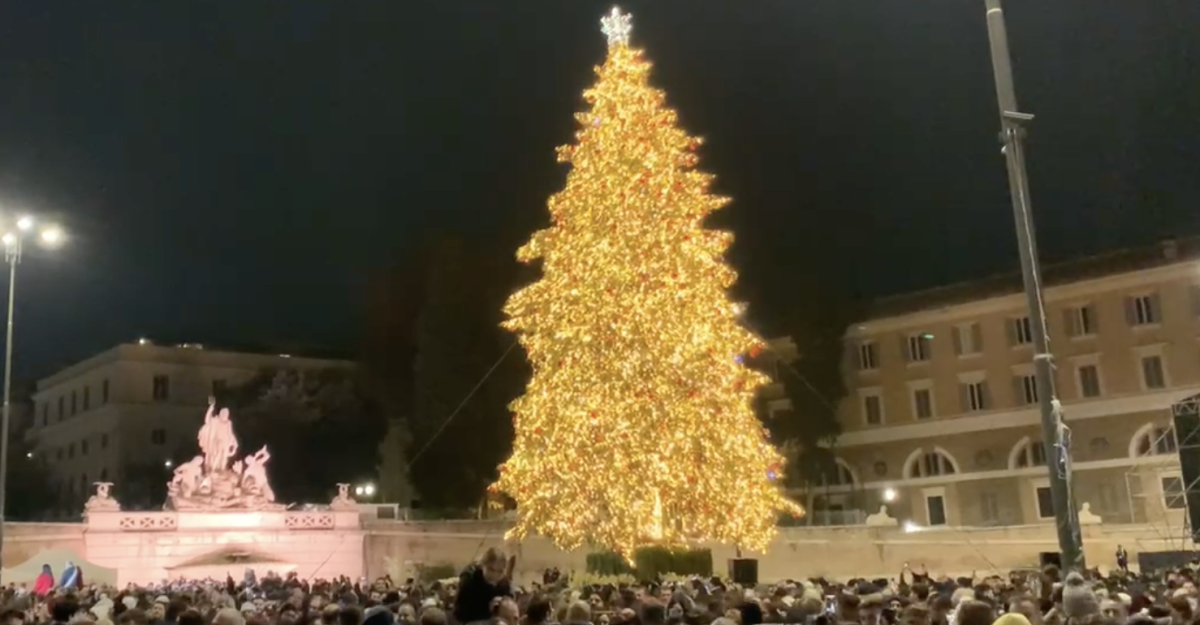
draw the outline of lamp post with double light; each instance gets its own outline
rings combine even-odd
[[[2,558],[7,484],[9,438],[11,405],[11,386],[16,269],[22,257],[24,245],[29,242],[38,243],[47,247],[55,247],[64,240],[63,230],[53,225],[40,225],[32,216],[20,216],[0,238],[4,246],[5,260],[9,266],[9,272],[3,392],[3,404],[0,413],[0,558]]]

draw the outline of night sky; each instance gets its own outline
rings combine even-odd
[[[597,21],[612,5],[601,0],[209,0],[44,0],[0,3],[0,207],[23,207],[59,220],[74,234],[69,246],[51,255],[28,254],[18,279],[17,378],[30,378],[141,334],[230,343],[299,343],[348,349],[359,338],[367,283],[423,239],[443,230],[482,234],[514,248],[546,220],[545,197],[560,188],[565,172],[552,151],[575,131],[572,116],[606,51]],[[689,131],[706,138],[701,167],[718,175],[718,190],[736,199],[717,222],[739,237],[732,254],[753,307],[797,296],[796,282],[808,273],[833,270],[849,291],[878,295],[976,277],[1016,266],[1016,257],[981,0],[626,0],[634,19],[633,39],[656,64],[655,79]],[[1028,149],[1042,255],[1051,259],[1200,231],[1200,3],[1193,0],[1007,0],[1019,99],[1037,117]]]

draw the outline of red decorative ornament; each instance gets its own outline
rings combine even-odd
[[[749,352],[750,358],[754,358],[760,355],[762,351],[762,345],[754,345]]]

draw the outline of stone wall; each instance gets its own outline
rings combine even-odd
[[[421,522],[371,522],[365,526],[365,544],[345,539],[358,532],[287,531],[283,528],[261,528],[260,532],[191,528],[176,532],[99,530],[86,537],[84,524],[6,523],[2,566],[10,568],[21,564],[42,550],[69,550],[95,562],[126,569],[128,558],[143,558],[157,576],[167,561],[178,563],[201,554],[237,544],[268,551],[281,560],[295,560],[311,551],[323,561],[337,551],[325,568],[337,559],[337,570],[361,561],[370,577],[389,573],[398,578],[413,576],[420,565],[452,565],[457,568],[479,556],[488,546],[502,546],[518,556],[517,577],[522,580],[537,578],[546,567],[583,571],[587,551],[562,552],[541,536],[518,542],[504,541],[504,522],[445,521]],[[844,527],[840,528],[784,528],[766,554],[744,554],[759,559],[759,575],[763,581],[821,575],[841,577],[897,574],[906,562],[917,568],[923,563],[933,573],[963,574],[1037,566],[1039,553],[1058,550],[1053,526],[1047,524],[996,528],[944,528],[907,532],[899,528]],[[1124,545],[1135,563],[1138,553],[1193,549],[1179,526],[1147,525],[1085,526],[1083,539],[1089,565],[1112,566],[1117,545]],[[732,548],[713,545],[714,565],[722,573],[726,561],[736,555]],[[286,538],[300,538],[309,549],[301,549]]]
[[[261,576],[269,571],[284,573],[294,571],[303,577],[330,578],[343,575],[355,577],[363,573],[364,538],[357,510],[345,511],[246,511],[178,512],[91,512],[88,517],[85,539],[87,559],[94,564],[116,570],[119,585],[152,583],[165,579],[239,576],[248,568]]]
[[[900,528],[843,527],[839,528],[785,528],[765,554],[743,554],[759,560],[759,579],[766,581],[824,575],[842,578],[871,575],[896,576],[907,562],[914,567],[925,565],[932,573],[962,574],[1038,566],[1040,553],[1058,551],[1053,526],[1043,524],[996,528],[944,528],[907,532]],[[374,522],[367,526],[366,553],[367,575],[374,576],[390,573],[395,579],[413,576],[420,565],[450,564],[460,568],[491,546],[501,546],[518,555],[517,579],[536,579],[545,568],[555,566],[562,570],[583,570],[587,551],[561,552],[543,537],[530,537],[518,543],[503,540],[506,525],[501,522],[469,522],[449,521],[412,523],[398,522]],[[1125,546],[1134,563],[1139,552],[1185,550],[1193,548],[1180,529],[1146,525],[1085,526],[1084,530],[1085,555],[1090,566],[1112,567],[1117,544]],[[735,549],[711,544],[716,571],[723,574],[727,560],[736,557]]]
[[[4,524],[4,537],[1,567],[10,568],[20,565],[43,550],[67,550],[83,556],[86,552],[84,541],[84,525],[80,523],[18,523],[10,522]]]

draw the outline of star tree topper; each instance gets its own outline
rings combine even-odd
[[[622,13],[619,7],[614,7],[609,15],[601,19],[602,28],[601,31],[606,36],[609,45],[627,45],[629,41],[629,37],[631,30],[631,15],[627,13]]]

